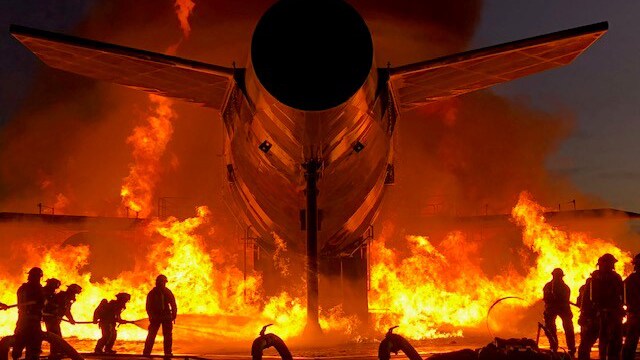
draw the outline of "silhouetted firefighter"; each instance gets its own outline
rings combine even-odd
[[[623,360],[634,360],[640,334],[640,253],[633,258],[634,272],[627,277],[624,281],[624,301],[627,307],[626,336],[623,349]]]
[[[579,294],[577,300],[577,304],[580,309],[580,314],[578,318],[578,323],[580,327],[581,340],[578,351],[578,355],[579,359],[589,359],[591,347],[595,343],[595,339],[597,336],[597,331],[592,335],[588,335],[589,333],[594,331],[595,327],[596,317],[595,310],[591,301],[589,292],[591,281],[591,277],[586,280],[586,283],[579,288]],[[586,343],[585,336],[591,336],[590,339],[593,338],[593,342]],[[591,276],[593,276],[592,272]]]
[[[623,282],[621,276],[615,272],[614,266],[617,261],[613,255],[607,253],[598,259],[598,265],[599,269],[593,272],[584,287],[581,302],[585,309],[591,308],[591,318],[585,317],[583,321],[580,346],[578,352],[578,359],[583,360],[589,359],[591,348],[599,338],[599,359],[619,360],[622,343],[622,319],[624,314],[623,305]]]
[[[564,274],[563,269],[557,268],[552,271],[553,279],[544,286],[543,291],[543,299],[545,303],[544,319],[545,325],[552,335],[557,339],[557,331],[555,322],[558,315],[562,320],[568,350],[572,357],[574,356],[576,351],[574,330],[572,321],[573,315],[570,306],[570,289],[563,280]],[[552,350],[557,351],[557,346],[558,342],[555,341]]]
[[[76,296],[81,293],[82,289],[79,285],[73,284],[68,286],[67,291],[62,291],[54,295],[52,299],[48,300],[44,308],[44,320],[47,331],[62,337],[60,323],[65,316],[71,324],[75,324],[74,318],[71,312],[71,306],[76,300]],[[56,344],[51,344],[51,357],[58,358],[61,356],[61,350]]]
[[[121,318],[122,311],[126,309],[126,304],[131,298],[130,294],[126,293],[120,293],[116,295],[116,300],[108,301],[104,298],[94,312],[94,323],[98,323],[101,329],[102,337],[98,341],[95,348],[95,353],[105,353],[112,354],[116,352],[113,347],[117,338],[117,333],[116,326],[120,323],[126,323],[126,321]]]
[[[12,355],[13,359],[19,359],[22,355],[23,349],[26,349],[25,360],[38,360],[41,352],[42,335],[41,322],[43,309],[45,302],[44,292],[40,282],[43,276],[43,272],[40,268],[34,267],[28,273],[28,278],[27,282],[21,285],[17,292],[18,314],[18,318],[15,331],[15,343],[13,347]]]
[[[150,322],[148,330],[148,334],[143,353],[145,355],[150,355],[153,347],[158,330],[162,325],[164,352],[165,355],[172,356],[172,335],[173,325],[177,316],[177,307],[174,295],[166,286],[168,280],[165,275],[158,275],[156,279],[156,286],[148,293],[146,304],[146,309]]]
[[[55,278],[51,278],[46,280],[46,284],[45,285],[42,289],[45,299],[45,304],[51,301],[52,301],[56,294],[56,291],[60,288],[61,284],[60,280],[59,280]]]

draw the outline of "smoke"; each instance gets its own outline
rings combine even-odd
[[[118,211],[119,179],[126,178],[131,156],[125,142],[133,124],[144,118],[148,104],[144,94],[114,85],[101,83],[41,66],[34,82],[34,87],[25,105],[4,129],[0,146],[0,180],[4,186],[0,198],[3,208],[14,211],[33,211],[39,202],[52,207],[63,196],[68,200],[64,209],[66,213],[97,215],[115,215]],[[228,66],[235,60],[240,67],[247,58],[251,32],[259,17],[274,2],[256,0],[243,3],[242,7],[223,1],[198,2],[196,12],[191,1],[148,1],[130,2],[121,0],[97,3],[84,21],[71,33],[78,36],[161,52],[175,44],[180,44],[180,56]],[[463,49],[469,39],[478,16],[479,2],[452,2],[448,6],[429,1],[422,4],[404,0],[392,6],[354,0],[353,5],[362,12],[372,29],[376,43],[378,62],[404,63]],[[222,168],[217,157],[221,148],[222,130],[217,112],[207,109],[200,109],[188,104],[175,104],[180,122],[174,122],[174,136],[161,160],[164,174],[159,180],[156,196],[193,197],[218,198],[222,186]],[[401,31],[406,31],[404,38],[396,39]],[[208,204],[214,210],[220,205]],[[40,6],[56,6],[52,3]]]
[[[176,0],[175,5],[177,15],[180,22],[180,27],[182,31],[184,38],[188,38],[190,34],[191,28],[189,21],[189,18],[196,4],[191,0]]]

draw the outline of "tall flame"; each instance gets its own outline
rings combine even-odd
[[[154,95],[149,95],[151,106],[151,113],[147,116],[145,125],[137,126],[127,140],[132,147],[133,162],[129,167],[129,174],[124,180],[121,190],[122,205],[143,217],[148,216],[153,208],[153,193],[161,171],[160,161],[173,132],[172,122],[177,116],[171,107],[172,103],[169,99]]]
[[[175,0],[175,6],[176,14],[178,17],[183,35],[184,38],[188,38],[190,34],[191,28],[189,21],[189,18],[193,11],[195,4],[193,0]]]
[[[173,133],[172,121],[178,117],[172,107],[172,101],[166,98],[150,94],[149,98],[151,105],[151,112],[146,119],[148,123],[136,127],[126,142],[133,147],[133,161],[129,167],[129,175],[125,178],[120,193],[123,205],[126,211],[131,210],[138,216],[147,217],[153,208],[153,199],[155,187],[161,170],[160,160]],[[175,0],[175,9],[183,35],[179,41],[166,49],[168,53],[175,54],[182,41],[190,36],[191,27],[188,20],[196,4],[191,0]]]

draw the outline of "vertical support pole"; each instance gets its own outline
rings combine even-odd
[[[306,197],[307,263],[307,323],[304,331],[306,335],[317,335],[323,333],[319,324],[319,270],[317,237],[318,233],[318,224],[317,189],[318,171],[321,164],[319,160],[315,159],[311,159],[304,164],[306,184]]]
[[[345,302],[344,285],[344,278],[343,259],[341,255],[340,260],[340,285],[341,295],[341,299],[343,303]]]
[[[249,228],[247,228],[243,241],[244,242],[243,263],[243,299],[246,304],[246,290],[247,270],[247,248],[248,234]]]

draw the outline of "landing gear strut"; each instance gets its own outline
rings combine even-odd
[[[304,332],[305,335],[320,335],[322,332],[318,319],[319,305],[319,294],[318,247],[317,243],[318,227],[317,187],[318,171],[321,166],[321,162],[317,159],[311,159],[304,164],[306,184],[306,220],[307,242],[307,323]]]

